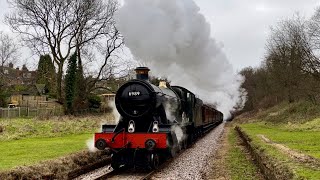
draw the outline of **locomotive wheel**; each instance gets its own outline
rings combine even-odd
[[[95,147],[100,150],[104,150],[107,146],[107,144],[105,140],[103,139],[98,139],[95,143]]]
[[[112,170],[116,170],[120,168],[120,164],[116,162],[112,162],[111,165],[111,167],[114,169]]]
[[[148,157],[148,162],[151,169],[157,169],[159,166],[160,162],[159,155],[156,153],[150,153]]]
[[[194,143],[195,139],[195,135],[194,134],[190,134],[187,140],[189,142],[187,144],[190,146]]]
[[[187,149],[188,145],[188,141],[187,138],[183,140],[182,143],[182,147],[183,149]]]
[[[172,147],[170,149],[170,156],[174,158],[176,156],[177,152],[176,148]]]
[[[118,155],[113,154],[112,157],[111,167],[115,170],[119,169],[121,164],[119,163],[120,159]]]

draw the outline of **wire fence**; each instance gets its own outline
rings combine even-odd
[[[44,108],[39,108],[21,107],[17,107],[13,108],[0,108],[0,118],[8,118],[27,117],[31,117],[44,116],[48,117],[53,116],[60,116],[64,114],[64,111],[62,107]]]
[[[64,110],[62,106],[57,106],[59,107],[24,107],[4,108],[0,108],[0,118],[13,118],[24,117],[28,117],[32,118],[33,117],[37,117],[48,118],[54,116],[61,116],[65,115]],[[86,109],[81,109],[73,112],[74,115],[88,115],[103,114],[110,113],[112,109],[103,109],[90,108]]]

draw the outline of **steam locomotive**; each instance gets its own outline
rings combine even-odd
[[[113,169],[118,169],[121,165],[132,166],[143,166],[153,169],[158,167],[160,161],[169,157],[173,157],[182,149],[186,148],[190,145],[199,137],[223,121],[223,114],[209,105],[205,105],[202,100],[198,98],[191,92],[185,88],[178,86],[167,86],[166,82],[161,81],[158,87],[152,84],[148,81],[148,72],[151,70],[146,67],[139,67],[135,69],[136,73],[136,79],[129,81],[120,87],[116,94],[115,99],[116,107],[121,116],[117,125],[102,125],[102,133],[95,133],[95,147],[100,150],[108,148],[112,151],[112,165]]]

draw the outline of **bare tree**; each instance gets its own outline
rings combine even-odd
[[[309,56],[308,61],[305,61],[305,70],[311,74],[317,79],[320,80],[320,32],[320,7],[318,7],[315,12],[313,16],[311,18],[308,23],[307,29],[307,33],[309,38],[309,45],[306,54]]]
[[[271,34],[268,40],[266,48],[266,56],[261,66],[255,69],[251,68],[245,68],[240,73],[246,78],[241,87],[246,88],[248,100],[245,105],[245,110],[250,110],[265,107],[269,107],[284,101],[292,102],[297,100],[306,99],[314,103],[318,103],[320,98],[319,94],[320,90],[319,82],[320,78],[320,63],[319,59],[320,41],[320,9],[318,9],[316,15],[309,22],[297,14],[295,14],[292,18],[280,21],[279,23],[271,28]]]
[[[272,76],[270,77],[274,79],[274,87],[278,87],[278,92],[281,92],[283,97],[287,97],[290,103],[294,101],[301,96],[303,89],[301,85],[306,76],[305,69],[306,69],[305,62],[309,60],[309,41],[306,32],[306,21],[297,14],[292,18],[287,20],[281,21],[278,25],[272,29],[272,34],[269,40],[268,45],[268,52],[267,63],[268,69],[271,73]]]
[[[106,42],[97,46],[98,50],[102,55],[103,59],[102,64],[101,64],[99,69],[95,75],[88,81],[88,92],[91,92],[98,88],[102,88],[98,86],[95,85],[99,82],[107,80],[118,75],[118,76],[127,68],[120,68],[125,64],[121,63],[114,59],[118,59],[121,58],[117,56],[113,56],[114,52],[118,50],[123,44],[123,38],[120,34],[118,30],[112,34],[106,34]],[[117,72],[114,71],[119,71]]]
[[[310,41],[311,39],[313,49],[320,49],[320,7],[318,7],[315,12],[313,16],[311,18],[308,23],[308,33],[310,37]]]
[[[77,50],[78,57],[81,65],[81,53],[84,47],[95,45],[98,41],[99,38],[111,38],[106,40],[114,41],[115,36],[119,36],[120,35],[116,29],[113,17],[118,5],[116,0],[99,0],[93,1],[81,0],[77,1],[67,0],[35,0],[31,1],[27,0],[9,0],[9,1],[14,9],[13,13],[6,16],[6,21],[12,29],[22,35],[24,42],[36,52],[40,54],[51,53],[54,61],[58,67],[57,84],[57,92],[58,98],[61,98],[62,91],[61,84],[62,84],[63,68],[66,60],[72,52]],[[116,49],[121,46],[115,46]]]
[[[16,62],[19,55],[18,52],[18,46],[14,41],[9,35],[2,32],[0,32],[0,65],[1,69],[0,74],[2,77],[4,74],[4,66],[6,66],[10,63],[12,63]]]

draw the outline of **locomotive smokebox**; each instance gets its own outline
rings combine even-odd
[[[149,80],[149,78],[148,74],[150,70],[148,67],[138,67],[135,69],[136,73],[136,79],[147,81]]]

